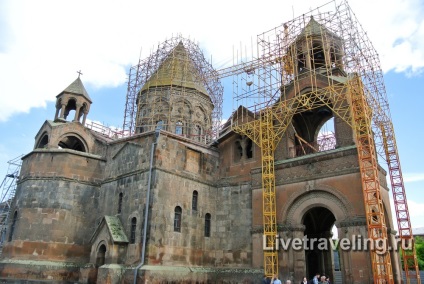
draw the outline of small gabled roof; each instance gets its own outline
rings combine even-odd
[[[220,130],[218,140],[220,140],[225,136],[233,131],[231,127],[232,122],[245,118],[253,120],[255,119],[255,113],[254,113],[247,108],[242,105],[240,105],[230,116],[226,122],[222,125]]]
[[[78,78],[72,83],[63,91],[58,95],[55,97],[57,97],[64,93],[71,93],[85,97],[90,103],[92,103],[91,99],[86,90],[79,76],[78,77]]]
[[[194,89],[206,95],[209,95],[201,80],[201,76],[196,68],[193,60],[181,41],[179,44],[170,52],[162,63],[142,87],[141,91],[147,90],[151,87],[166,86],[177,86]]]
[[[124,230],[123,226],[120,220],[117,216],[107,216],[105,215],[96,229],[90,241],[92,243],[100,232],[103,227],[106,227],[113,243],[127,243],[129,242]]]

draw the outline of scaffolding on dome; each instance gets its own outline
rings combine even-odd
[[[274,247],[277,231],[275,201],[274,151],[283,134],[291,131],[291,120],[297,115],[302,115],[308,112],[329,111],[354,129],[357,143],[369,237],[373,239],[387,239],[387,229],[382,201],[379,191],[379,179],[377,173],[377,155],[381,158],[380,162],[386,163],[390,177],[399,234],[400,238],[412,243],[412,249],[403,253],[403,266],[408,284],[412,278],[420,280],[411,226],[400,164],[379,57],[353,12],[346,1],[333,1],[324,5],[257,36],[256,54],[247,59],[245,54],[236,54],[234,61],[234,66],[226,69],[233,75],[233,106],[232,129],[237,133],[248,136],[261,148],[262,160],[264,234],[267,241],[267,247]],[[393,283],[389,253],[379,255],[374,251],[370,252],[375,283]],[[278,273],[278,255],[276,251],[264,252],[264,266],[266,275],[271,276]],[[320,150],[311,146],[300,148],[299,155],[311,153]],[[329,139],[327,144],[322,150],[333,148],[334,141]],[[307,145],[292,133],[299,146]],[[308,89],[305,89],[305,78],[309,78]],[[317,142],[315,135],[315,141],[305,141],[312,145]],[[292,93],[299,94],[291,97],[287,96]],[[339,141],[344,137],[338,137]]]
[[[140,59],[138,64],[130,68],[128,83],[123,129],[125,136],[148,130],[152,130],[158,127],[165,130],[171,131],[171,127],[178,134],[178,126],[171,125],[171,119],[172,106],[170,106],[169,96],[176,93],[182,97],[191,93],[195,87],[203,89],[209,98],[205,98],[205,103],[212,103],[213,109],[210,114],[201,112],[203,123],[202,128],[191,121],[184,126],[185,130],[184,136],[197,141],[207,143],[217,137],[222,115],[223,88],[213,67],[205,58],[198,45],[190,40],[177,36],[160,43],[155,51],[145,59]],[[159,78],[158,71],[166,60],[183,60],[183,66],[178,70],[174,66],[167,71],[166,78]],[[154,92],[147,95],[156,98],[151,100],[141,97],[144,85],[153,80],[164,85],[154,88]],[[181,43],[185,49],[183,55],[177,47]],[[161,124],[157,125],[160,118]]]

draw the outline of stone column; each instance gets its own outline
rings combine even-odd
[[[84,111],[82,124],[84,127],[86,120],[86,116],[87,118],[88,111],[86,111],[88,110]]]
[[[62,102],[61,107],[60,117],[61,119],[65,119],[65,113],[66,103]]]
[[[305,243],[303,243],[301,249],[299,250],[293,250],[294,274],[292,279],[292,283],[294,283],[299,279],[304,279],[302,278],[306,276],[306,266],[305,247]],[[305,240],[304,237],[305,226],[304,225],[300,225],[293,228],[293,238],[295,239],[299,239],[303,241]]]
[[[279,272],[280,276],[285,280],[291,279],[293,284],[293,280],[302,279],[302,277],[306,276],[306,264],[304,245],[303,243],[305,226],[301,224],[297,224],[293,225],[285,224],[287,225],[279,225],[279,240],[280,244],[279,249]],[[287,250],[284,250],[281,241],[289,244]]]
[[[82,107],[82,106],[81,104],[77,104],[76,107],[75,114],[73,122],[74,120],[74,122],[79,121],[79,114]]]

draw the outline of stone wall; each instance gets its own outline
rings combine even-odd
[[[7,242],[3,251],[5,257],[10,257],[37,260],[54,260],[72,262],[84,262],[88,260],[90,232],[95,227],[95,217],[98,213],[99,203],[99,180],[102,176],[101,170],[104,166],[104,161],[98,157],[84,153],[68,150],[46,151],[34,151],[25,157],[16,193],[16,197],[12,207],[12,217],[15,211],[17,217],[13,234],[12,242]],[[11,217],[9,221],[9,235],[10,233],[10,226],[13,221]]]
[[[125,262],[127,264],[140,263],[140,257],[144,216],[149,170],[151,148],[154,141],[154,132],[147,135],[141,135],[134,140],[139,143],[125,141],[111,145],[108,150],[109,156],[108,163],[105,169],[105,180],[101,186],[100,195],[101,213],[98,217],[97,222],[105,215],[118,215],[121,221],[128,239],[130,239],[131,231],[131,220],[135,217],[137,221],[135,235],[135,242],[128,244],[127,254]],[[121,212],[118,213],[119,201],[119,194],[122,193],[122,199]]]
[[[252,151],[253,155],[252,158],[247,158],[244,151],[242,158],[236,158],[235,155],[237,156],[236,141],[243,139],[240,135],[233,133],[227,137],[220,142],[219,146],[220,156],[219,155],[220,161],[219,167],[220,175],[220,184],[236,184],[250,182],[250,173],[253,168],[261,167],[261,150],[256,144],[252,143]]]

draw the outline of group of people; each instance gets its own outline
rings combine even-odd
[[[316,274],[313,278],[311,284],[331,284],[330,279],[331,278],[324,276],[326,275],[321,275],[320,273],[316,273]],[[305,276],[303,281],[307,281]],[[309,282],[300,282],[303,283],[307,283],[309,284]]]
[[[330,279],[330,278],[320,274],[321,273],[316,273],[312,280],[307,281],[307,277],[304,277],[300,283],[301,284],[331,284]],[[282,284],[282,281],[277,277],[279,276],[275,275],[271,279],[264,275],[263,282],[261,283],[266,284]],[[285,284],[290,284],[293,282],[290,280],[286,280]]]
[[[261,283],[266,284],[282,284],[281,280],[279,279],[277,275],[275,275],[271,278],[273,279],[268,278],[265,274],[263,280],[263,282]],[[290,284],[292,283],[291,280],[286,280],[285,284]]]

